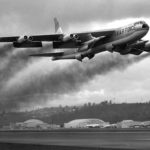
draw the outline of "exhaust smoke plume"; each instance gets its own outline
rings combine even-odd
[[[122,56],[118,54],[100,54],[97,58],[87,62],[88,63],[83,63],[75,61],[72,63],[62,67],[62,65],[54,62],[51,62],[48,64],[49,68],[44,68],[45,70],[42,69],[42,66],[38,68],[36,64],[40,62],[38,59],[32,59],[28,57],[25,57],[29,50],[24,50],[24,52],[20,52],[13,56],[13,55],[9,58],[11,63],[4,69],[5,71],[6,77],[0,78],[0,80],[5,81],[5,84],[2,84],[0,94],[1,102],[1,106],[6,108],[9,110],[20,109],[20,107],[25,107],[33,105],[38,103],[39,104],[46,103],[47,99],[52,100],[59,98],[63,94],[75,92],[80,90],[82,86],[92,80],[95,76],[100,75],[104,75],[113,71],[117,70],[121,71],[125,69],[132,64],[140,61],[149,56],[149,54],[145,54],[140,56]],[[11,76],[7,74],[7,68],[11,68]]]
[[[44,48],[22,49],[15,49],[12,44],[6,44],[8,45],[1,46],[0,49],[0,82],[1,82],[0,86],[0,90],[8,80],[10,78],[14,75],[20,70],[26,67],[28,63],[32,63],[32,61],[36,59],[34,59],[28,56],[31,54],[36,53],[46,52],[46,51],[51,49],[51,46],[49,45],[45,45]]]

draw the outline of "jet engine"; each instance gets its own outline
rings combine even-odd
[[[35,47],[42,47],[42,42],[38,41],[40,42],[36,41],[38,42],[34,41],[36,42],[31,41],[34,39],[30,36],[30,37],[25,35],[24,36],[20,36],[16,42],[13,42],[13,46],[19,48]]]
[[[33,40],[32,36],[23,35],[25,36],[20,36],[17,41],[17,43],[22,43],[28,41],[29,41],[29,42]]]
[[[71,40],[76,41],[79,39],[79,36],[74,34],[69,34],[71,35],[67,34],[65,35],[63,35],[59,37],[60,41],[66,42]]]
[[[80,39],[79,38],[79,36],[75,34],[70,34],[71,39],[76,40]]]
[[[24,35],[26,36],[20,36],[17,41],[18,43],[22,43],[28,40],[28,36]]]
[[[82,54],[77,54],[76,56],[75,54],[75,59],[76,59],[80,61],[82,61],[83,57]]]
[[[31,37],[30,35],[28,38],[28,41],[32,41],[33,39],[32,35]]]
[[[70,35],[63,35],[62,37],[61,35],[59,39],[64,42],[70,41],[71,39]]]
[[[149,41],[145,41],[139,40],[141,41],[138,41],[128,46],[131,48],[143,48],[144,45],[145,47],[145,44]]]
[[[78,48],[78,52],[82,52],[89,51],[89,48],[92,48],[94,45],[99,39],[100,38],[94,38],[90,40],[81,45],[81,46],[82,47]],[[112,49],[112,44],[111,47]]]
[[[75,34],[70,34],[70,38],[77,43],[80,42],[79,36]]]
[[[145,44],[144,51],[149,52],[150,52],[150,42],[148,42]]]
[[[90,59],[92,59],[94,56],[94,54],[92,54],[92,50],[90,49],[87,51],[83,52],[76,55],[75,54],[75,59],[80,60],[78,61],[82,61],[83,58],[88,57]]]

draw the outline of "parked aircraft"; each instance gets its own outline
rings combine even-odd
[[[144,21],[139,21],[132,24],[130,24],[126,26],[114,29],[103,30],[91,32],[87,32],[75,33],[67,34],[63,33],[58,21],[55,17],[54,19],[55,27],[55,34],[45,35],[18,36],[10,37],[0,37],[0,42],[12,42],[14,47],[18,48],[41,47],[42,47],[43,42],[52,42],[54,50],[55,49],[59,49],[59,52],[44,53],[38,54],[33,54],[30,56],[45,57],[52,57],[52,60],[69,59],[76,59],[80,61],[82,61],[86,56],[90,59],[94,57],[97,53],[100,53],[104,51],[114,52],[118,52],[122,55],[130,54],[139,55],[143,52],[146,51],[146,52],[150,52],[150,42],[142,40],[142,39],[147,33],[149,29],[149,28],[148,24]]]

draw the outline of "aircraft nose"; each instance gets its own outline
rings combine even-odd
[[[144,23],[142,26],[142,29],[146,29],[149,30],[149,28],[148,24]]]

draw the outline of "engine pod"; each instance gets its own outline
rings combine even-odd
[[[36,47],[42,47],[42,42],[33,42],[25,41],[27,42],[17,43],[19,42],[14,42],[13,45],[14,47],[19,48],[28,48],[33,47],[31,48]]]

